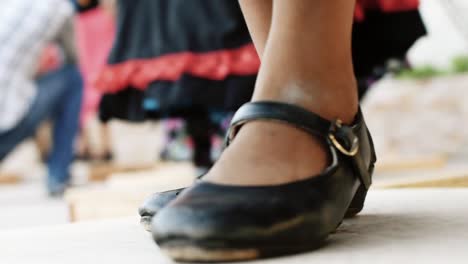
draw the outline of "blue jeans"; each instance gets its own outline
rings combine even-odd
[[[79,128],[79,117],[81,106],[83,87],[83,81],[76,65],[65,65],[65,66],[42,77],[37,81],[38,89],[38,93],[30,109],[24,118],[12,129],[6,132],[0,133],[0,160],[2,160],[19,144],[26,139],[34,135],[39,125],[48,118],[53,122],[53,137],[52,141],[53,145],[48,162],[48,184],[49,188],[66,185],[70,178],[69,168],[73,160],[74,152],[73,146],[75,138]]]

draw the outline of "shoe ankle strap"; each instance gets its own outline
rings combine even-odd
[[[228,134],[228,144],[232,141],[239,130],[243,125],[251,121],[266,120],[286,123],[294,126],[316,136],[326,138],[328,132],[331,126],[331,122],[315,114],[297,106],[284,103],[265,101],[253,102],[245,104],[238,110],[231,121],[230,130]]]
[[[351,158],[353,165],[360,175],[363,184],[369,189],[371,181],[367,166],[359,154],[360,140],[356,132],[356,126],[362,125],[362,115],[360,109],[352,126],[345,125],[339,120],[329,121],[303,108],[293,105],[285,103],[266,101],[248,103],[242,106],[236,113],[233,118],[225,140],[225,147],[229,146],[242,126],[249,122],[263,120],[286,123],[292,125],[324,140],[331,146],[345,156]]]

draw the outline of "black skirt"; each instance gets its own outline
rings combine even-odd
[[[259,60],[256,54],[238,3],[231,0],[118,0],[117,38],[109,59],[108,71],[116,77],[108,79],[114,80],[124,75],[117,70],[127,67],[123,72],[128,72],[133,67],[133,75],[123,80],[112,81],[100,86],[110,85],[113,92],[104,95],[100,108],[101,119],[106,120],[113,117],[136,121],[165,116],[176,116],[183,117],[193,110],[203,109],[207,111],[233,111],[250,100],[259,66]],[[154,72],[153,76],[145,73]],[[176,73],[170,72],[173,67]],[[182,70],[179,64],[183,64]]]
[[[107,71],[103,75],[107,81],[101,82],[102,88],[112,91],[104,95],[100,107],[100,114],[103,121],[115,118],[137,121],[172,116],[183,117],[197,111],[234,111],[244,103],[250,100],[259,66],[259,60],[255,53],[250,36],[237,1],[225,0],[118,0],[119,4],[116,41],[111,54]],[[374,68],[385,63],[390,58],[403,58],[411,45],[426,32],[418,11],[394,13],[384,13],[377,11],[366,13],[366,19],[362,22],[356,22],[353,31],[353,59],[358,79],[371,75]]]

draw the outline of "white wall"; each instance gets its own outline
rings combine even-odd
[[[437,67],[444,68],[449,65],[453,57],[464,54],[468,54],[468,36],[468,20],[468,0],[421,0],[421,6],[420,10],[429,32],[428,36],[424,37],[418,41],[408,54],[409,59],[415,66],[429,64]],[[450,2],[456,5],[456,9],[451,11],[443,6]],[[466,30],[466,33],[461,34],[462,30]],[[466,28],[462,25],[466,24]],[[453,20],[456,19],[456,24]]]

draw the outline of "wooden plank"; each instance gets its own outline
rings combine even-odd
[[[13,173],[0,173],[0,185],[16,184],[18,183],[22,180],[20,176]]]
[[[376,171],[374,178],[374,187],[381,188],[457,188],[468,187],[468,165],[464,161],[458,162],[452,161],[441,167],[437,168],[431,167],[398,171],[388,171],[384,172],[380,171]]]
[[[129,173],[134,172],[142,171],[150,169],[157,165],[152,164],[133,166],[118,165],[110,162],[102,163],[89,164],[89,174],[88,179],[92,182],[98,182],[107,180],[110,177],[115,174],[129,172]]]
[[[145,199],[155,192],[170,190],[188,186],[192,184],[194,179],[194,167],[190,164],[166,164],[152,170],[114,174],[107,182],[106,184],[95,186],[76,188],[71,189],[66,193],[65,197],[70,209],[70,218],[74,221],[78,221],[104,219],[116,217],[131,216],[137,214],[138,208]]]
[[[386,188],[468,188],[468,176],[455,176],[451,177],[442,179],[430,180],[416,182],[397,184],[387,186]]]
[[[79,192],[75,190],[73,196],[67,195],[66,199],[70,210],[70,218],[72,222],[84,221],[113,218],[117,217],[132,216],[136,215],[138,208],[147,196],[148,197],[153,192],[149,191],[145,191],[135,190],[127,192],[120,190],[114,190],[102,189],[100,190],[82,190]]]
[[[391,172],[395,172],[412,170],[429,169],[436,169],[444,167],[447,163],[447,158],[442,156],[423,156],[419,157],[388,157],[378,160],[375,171],[380,173]]]
[[[350,263],[369,264],[422,263],[426,264],[439,263],[464,264],[468,258],[466,243],[468,239],[468,202],[468,189],[446,190],[436,190],[407,189],[403,190],[374,190],[370,192],[365,209],[359,217],[346,220],[336,233],[331,236],[325,246],[313,252],[286,257],[263,260],[254,263],[263,264],[302,264],[306,263],[327,264]],[[105,263],[122,264],[127,263],[150,264],[170,264],[174,263],[162,254],[149,235],[140,226],[137,216],[123,219],[82,223],[44,228],[0,232],[0,263],[24,264],[31,263],[64,264],[100,264]]]

